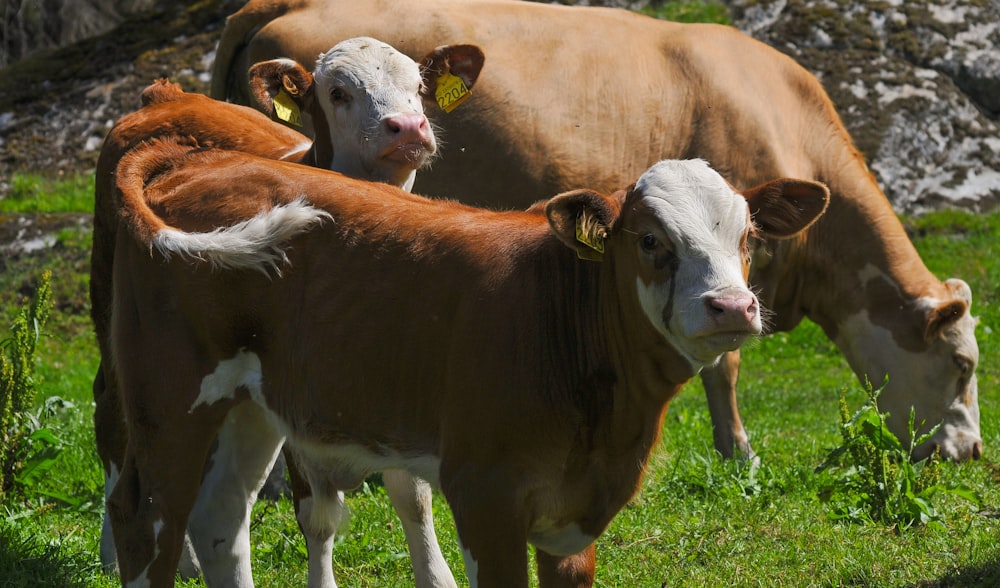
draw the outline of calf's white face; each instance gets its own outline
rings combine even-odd
[[[325,115],[333,148],[333,169],[346,174],[410,188],[416,170],[425,164],[436,151],[435,136],[424,113],[420,92],[423,82],[418,64],[386,43],[366,37],[343,40],[318,58],[314,72],[316,96]]]
[[[649,321],[697,370],[716,361],[720,354],[737,348],[749,337],[760,334],[762,328],[758,300],[746,285],[748,266],[748,237],[751,227],[749,208],[745,198],[733,190],[726,181],[701,160],[659,162],[641,176],[634,189],[642,194],[633,226],[624,226],[624,231],[634,237],[640,263],[636,284],[639,301]]]

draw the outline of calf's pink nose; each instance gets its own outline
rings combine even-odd
[[[758,303],[756,297],[746,291],[727,291],[718,295],[706,297],[706,304],[710,315],[721,325],[732,326],[738,328],[753,323],[758,313]]]
[[[422,142],[426,140],[429,126],[426,116],[422,114],[396,114],[385,119],[384,123],[389,134],[395,137],[398,142]]]

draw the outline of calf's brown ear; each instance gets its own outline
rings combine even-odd
[[[592,190],[575,190],[560,194],[549,200],[545,207],[546,216],[555,235],[565,244],[575,251],[580,258],[595,261],[602,261],[604,252],[604,245],[610,229],[619,212],[619,206],[617,201]]]
[[[476,45],[461,44],[440,46],[428,53],[420,62],[420,70],[423,83],[421,94],[425,99],[435,101],[438,87],[439,80],[448,74],[458,77],[464,83],[466,90],[471,90],[477,81],[484,64],[485,59],[483,51]]]
[[[314,83],[313,75],[297,62],[289,59],[276,59],[257,63],[250,67],[248,75],[251,92],[263,111],[270,115],[275,115],[279,118],[294,125],[301,126],[300,112],[307,107],[307,102],[311,99]]]
[[[789,238],[808,228],[826,211],[830,196],[828,188],[821,183],[803,180],[789,179],[779,179],[742,191],[748,202],[753,221],[764,236],[775,238]]]

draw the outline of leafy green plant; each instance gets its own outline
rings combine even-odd
[[[842,445],[832,450],[816,472],[832,470],[835,474],[831,481],[820,486],[820,499],[828,504],[833,518],[861,522],[872,522],[893,525],[899,532],[916,524],[941,523],[942,516],[934,504],[935,497],[950,494],[979,504],[979,497],[966,486],[943,484],[941,477],[941,458],[936,454],[915,463],[911,458],[915,448],[931,439],[940,425],[921,435],[916,435],[915,413],[912,408],[908,420],[909,445],[905,446],[887,427],[888,414],[879,411],[877,400],[884,387],[875,391],[869,382],[865,390],[869,400],[852,415],[849,411],[845,393],[841,393],[839,405]]]
[[[60,443],[53,433],[41,425],[41,411],[33,413],[36,393],[35,366],[36,346],[51,309],[51,272],[44,272],[33,300],[21,310],[10,329],[11,335],[0,343],[0,450],[0,499],[16,490],[33,485],[55,462],[60,450]]]

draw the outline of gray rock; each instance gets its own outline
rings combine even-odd
[[[945,206],[982,211],[996,210],[1000,201],[1000,1],[950,0],[860,2],[856,0],[733,0],[726,2],[737,27],[793,57],[821,79],[859,148],[869,159],[870,166],[896,210],[914,214]]]

